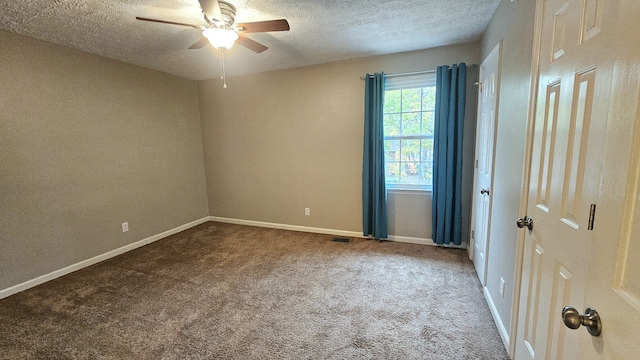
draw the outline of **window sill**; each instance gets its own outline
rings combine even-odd
[[[387,189],[387,193],[390,194],[408,195],[427,196],[431,196],[432,194],[432,189],[420,188],[413,188],[393,187],[389,187],[388,185]]]

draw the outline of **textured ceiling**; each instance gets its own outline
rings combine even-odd
[[[348,59],[416,50],[477,40],[485,29],[500,0],[389,0],[385,1],[363,0],[227,0],[237,7],[236,23],[286,18],[292,27],[290,32],[255,33],[245,35],[269,47],[268,51],[258,54],[237,45],[225,53],[226,75],[235,75],[319,64]],[[196,80],[219,77],[220,71],[218,51],[210,46],[197,50],[186,49],[201,37],[200,31],[193,28],[135,20],[137,16],[201,25],[205,24],[198,1],[193,0],[0,0],[0,29],[118,60]]]

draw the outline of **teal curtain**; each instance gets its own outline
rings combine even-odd
[[[377,73],[373,75],[366,74],[365,81],[364,136],[362,184],[363,218],[363,235],[383,239],[388,237],[387,195],[385,181],[384,152],[383,111],[385,84],[385,78],[383,73]]]
[[[435,244],[451,244],[460,245],[462,237],[462,208],[461,203],[462,177],[463,134],[466,94],[466,65],[463,63],[450,66],[441,66],[437,67],[436,90],[436,101],[434,131],[433,186],[432,201],[432,237]]]

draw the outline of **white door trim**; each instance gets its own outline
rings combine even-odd
[[[527,212],[529,193],[531,165],[533,146],[535,118],[537,99],[538,78],[540,63],[540,47],[542,27],[542,21],[539,21],[543,14],[543,7],[536,6],[535,13],[533,43],[531,67],[529,98],[526,135],[525,140],[525,150],[523,160],[523,170],[520,203],[519,217],[524,217]],[[523,273],[523,267],[525,236],[525,230],[518,231],[515,264],[514,289],[511,309],[510,339],[516,339],[517,332],[520,298],[527,295],[520,293],[528,289],[521,289],[522,277],[528,275]],[[515,357],[517,341],[511,341],[507,350],[511,358]]]

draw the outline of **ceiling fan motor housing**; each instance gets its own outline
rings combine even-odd
[[[218,1],[219,7],[222,14],[222,20],[225,24],[221,24],[218,22],[213,21],[206,16],[203,9],[203,13],[205,20],[207,23],[215,25],[219,27],[226,28],[231,28],[235,22],[236,12],[236,8],[231,4],[227,2],[223,1]]]

